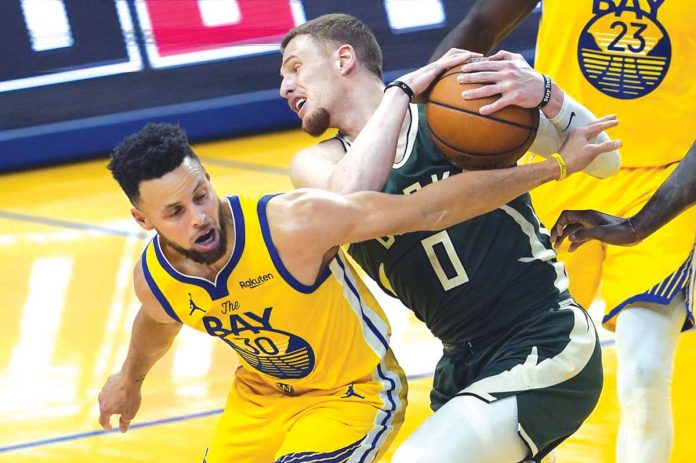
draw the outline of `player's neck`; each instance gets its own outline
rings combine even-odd
[[[409,129],[411,126],[411,120],[412,116],[411,111],[407,111],[403,121],[401,124],[401,130],[399,133],[399,139],[397,143],[397,149],[396,147],[397,156],[394,160],[394,162],[400,162],[403,158],[405,152],[405,148],[408,144],[408,139]],[[348,139],[349,142],[353,143],[360,132],[374,112],[374,107],[373,109],[362,124],[359,129],[351,131],[344,131],[344,129],[339,129],[339,133],[344,137]]]
[[[340,130],[341,133],[352,140],[356,138],[376,109],[380,102],[384,91],[384,85],[376,79],[372,78],[365,78],[361,81],[356,83],[353,87],[349,88],[345,97],[341,99],[341,105],[335,113],[337,119],[333,125]]]

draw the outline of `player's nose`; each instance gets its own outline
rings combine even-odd
[[[288,100],[292,94],[294,90],[294,80],[289,76],[285,76],[282,80],[280,87],[280,96]]]

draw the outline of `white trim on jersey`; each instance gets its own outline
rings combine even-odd
[[[361,444],[360,448],[355,451],[347,463],[364,463],[373,461],[389,436],[394,430],[393,422],[398,413],[403,413],[404,406],[400,398],[403,387],[402,380],[398,373],[390,370],[384,358],[373,372],[373,379],[380,382],[382,386],[380,393],[380,397],[384,407],[378,411],[374,421],[374,426],[366,435]]]
[[[379,357],[380,362],[372,373],[373,379],[381,384],[380,398],[384,407],[377,413],[374,423],[374,427],[367,433],[359,448],[351,456],[347,463],[371,462],[374,458],[393,429],[394,417],[404,408],[399,396],[403,388],[402,379],[398,372],[392,371],[387,364],[387,356],[392,354],[388,353],[389,327],[386,321],[360,298],[358,280],[340,254],[331,261],[329,267],[333,275],[342,286],[344,291],[344,296],[363,327],[363,331],[366,341]]]
[[[553,357],[547,358],[539,362],[537,347],[533,347],[525,362],[497,375],[481,379],[459,392],[474,395],[488,402],[496,400],[493,393],[523,391],[550,387],[561,383],[574,377],[587,365],[595,350],[597,339],[595,330],[588,316],[584,310],[574,305],[570,305],[558,311],[572,310],[574,317],[574,324],[569,336],[569,342],[561,352]]]
[[[355,278],[350,269],[339,254],[331,262],[329,267],[333,275],[343,288],[343,293],[345,298],[361,324],[365,340],[379,358],[384,358],[388,347],[389,334],[389,327],[386,321],[381,317],[361,299],[357,289],[359,287]]]
[[[693,319],[696,294],[696,248],[692,252],[690,256],[691,261],[689,266],[688,275],[687,281],[684,287],[685,295],[685,302],[688,314]]]
[[[535,443],[524,429],[520,423],[518,423],[518,432],[520,436],[521,439],[524,440],[530,449],[532,455],[536,455],[539,451],[539,450]]]
[[[409,159],[415,145],[415,139],[417,135],[419,126],[419,114],[417,104],[410,104],[409,107],[410,122],[407,135],[405,141],[405,145],[402,158],[398,160],[398,153],[394,163],[392,167],[395,169],[402,167]]]
[[[511,217],[520,227],[523,232],[528,236],[532,253],[532,257],[524,257],[517,260],[520,262],[530,262],[536,260],[546,262],[553,266],[556,273],[556,278],[553,285],[561,292],[567,290],[569,286],[569,281],[565,271],[565,267],[560,261],[552,262],[556,255],[553,249],[547,248],[539,239],[535,231],[535,227],[539,226],[542,231],[540,221],[532,211],[538,224],[534,224],[529,221],[519,212],[510,206],[504,205],[500,209]],[[543,229],[544,234],[548,234],[547,230]]]

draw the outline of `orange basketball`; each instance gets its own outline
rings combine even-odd
[[[509,106],[490,115],[483,115],[478,112],[480,107],[495,101],[497,96],[466,101],[460,94],[467,89],[477,88],[482,84],[461,84],[456,80],[461,71],[452,69],[445,72],[432,86],[426,106],[426,119],[432,139],[437,148],[457,166],[464,169],[490,169],[512,166],[527,151],[535,138],[539,122],[539,110]]]

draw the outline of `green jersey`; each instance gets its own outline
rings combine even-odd
[[[477,339],[499,331],[530,314],[545,310],[568,298],[568,281],[563,264],[556,260],[548,232],[540,223],[534,211],[527,193],[496,210],[437,232],[417,232],[380,238],[352,244],[348,251],[365,271],[386,291],[397,297],[420,318],[443,343],[456,344]],[[433,145],[425,121],[424,107],[410,105],[411,122],[402,159],[394,164],[383,191],[392,194],[411,194],[429,184],[463,172],[448,161]],[[350,142],[339,134],[339,138],[346,148]],[[464,196],[461,201],[470,200]]]

